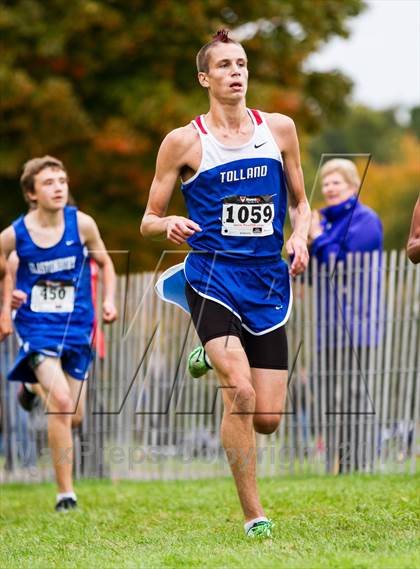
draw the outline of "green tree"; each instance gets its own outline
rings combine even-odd
[[[417,107],[412,108],[410,114],[410,128],[420,141],[420,106],[415,106]]]
[[[394,109],[374,110],[358,105],[349,108],[339,122],[335,126],[328,125],[317,135],[311,138],[304,156],[304,169],[308,195],[313,194],[312,207],[318,209],[324,206],[319,180],[313,189],[321,159],[328,159],[322,154],[335,154],[339,156],[350,154],[357,164],[360,174],[365,174],[364,181],[360,196],[362,202],[374,209],[381,218],[384,228],[384,245],[386,249],[400,249],[405,247],[409,229],[412,211],[419,192],[420,173],[419,150],[419,142],[413,134],[415,127],[416,108],[412,112],[412,123],[404,127],[397,122]],[[356,157],[361,153],[372,154],[367,171],[368,157]]]
[[[386,163],[394,160],[400,153],[401,138],[405,130],[397,121],[395,114],[395,109],[374,110],[362,105],[357,105],[349,107],[337,123],[328,125],[317,135],[312,138],[309,147],[309,152],[313,160],[318,163],[321,153],[339,153],[343,154],[362,153],[371,154],[374,161],[380,163]]]
[[[144,210],[158,146],[167,131],[188,122],[206,107],[206,95],[197,85],[194,66],[196,52],[219,27],[229,27],[241,36],[250,60],[251,85],[249,104],[292,115],[302,132],[316,132],[324,121],[332,120],[344,111],[352,83],[340,73],[311,72],[303,68],[307,57],[334,36],[348,36],[347,21],[361,12],[364,6],[362,0],[272,0],[262,3],[246,0],[231,0],[228,9],[222,0],[102,0],[15,0],[2,2],[0,9],[0,110],[0,185],[9,199],[3,201],[0,222],[3,227],[25,207],[17,185],[22,162],[34,156],[49,153],[63,159],[69,169],[72,189],[79,206],[97,218],[109,249],[131,249],[133,268],[151,268],[158,256],[162,244],[145,244],[138,235],[139,220]],[[178,191],[173,207],[181,211],[181,200]]]

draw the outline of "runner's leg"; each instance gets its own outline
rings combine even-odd
[[[285,370],[251,368],[252,382],[256,395],[256,399],[255,414],[253,418],[254,427],[256,432],[264,434],[272,434],[278,427],[285,409],[287,392],[287,386],[288,372]]]
[[[286,332],[283,326],[270,332],[260,335],[254,335],[245,329],[243,334],[245,348],[251,368],[253,386],[256,393],[256,408],[254,418],[254,426],[256,431],[263,434],[271,434],[277,429],[285,409],[287,390],[288,368],[288,349]]]
[[[45,401],[48,413],[48,437],[59,493],[73,492],[72,476],[73,454],[73,446],[71,428],[71,418],[74,411],[74,405],[68,381],[61,367],[61,362],[59,358],[47,357],[33,370],[46,395]]]
[[[224,404],[224,411],[221,428],[221,439],[229,461],[246,521],[254,519],[264,515],[263,509],[259,499],[256,480],[256,448],[255,433],[253,425],[253,415],[255,408],[255,391],[251,383],[251,372],[247,358],[238,336],[226,336],[216,338],[208,341],[205,346],[222,388]]]
[[[87,380],[80,380],[73,377],[69,373],[64,372],[69,384],[73,405],[73,409],[74,413],[71,418],[71,425],[73,428],[77,427],[81,424],[84,414],[86,397],[87,389]]]

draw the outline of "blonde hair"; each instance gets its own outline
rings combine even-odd
[[[340,173],[348,184],[355,187],[358,191],[361,182],[359,174],[356,166],[353,161],[347,159],[341,158],[336,158],[328,161],[322,166],[320,171],[321,179],[330,174],[336,172]]]

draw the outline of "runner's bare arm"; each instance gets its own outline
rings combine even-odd
[[[407,245],[407,254],[410,260],[415,264],[420,263],[420,197],[419,197],[414,208],[411,226],[410,233]]]
[[[6,259],[3,253],[3,251],[1,245],[1,240],[0,243],[0,281],[4,278],[7,270]]]
[[[8,270],[9,270],[12,282],[12,309],[17,310],[21,305],[27,301],[27,295],[24,291],[14,288],[16,283],[16,274],[19,263],[19,259],[16,252],[16,235],[13,226],[10,226],[2,232],[0,237],[4,254],[7,259]]]
[[[103,319],[105,323],[110,323],[117,319],[117,311],[115,305],[116,275],[112,260],[107,251],[104,243],[100,235],[96,222],[90,216],[78,211],[77,214],[79,231],[82,239],[88,249],[90,255],[98,264],[102,270],[103,290],[104,288],[103,299]]]
[[[16,287],[17,273],[19,265],[19,258],[16,251],[12,251],[8,259],[8,268],[9,268],[12,281],[12,310],[18,310],[22,304],[27,302],[27,294],[23,291],[14,287]]]
[[[4,255],[0,239],[0,282],[1,280],[0,288],[1,292],[0,303],[0,341],[4,340],[9,335],[13,333],[11,314],[12,283],[12,279],[5,255]]]
[[[15,231],[12,224],[5,229],[1,232],[0,236],[1,248],[7,260],[9,256],[16,248],[16,236]]]
[[[142,221],[140,230],[143,236],[154,238],[165,238],[178,245],[183,243],[196,232],[201,230],[198,224],[189,219],[182,216],[166,215],[167,209],[176,184],[185,165],[185,155],[191,145],[191,140],[194,135],[192,127],[186,126],[175,130],[168,134],[162,143],[158,153],[155,174],[151,187],[148,201]]]
[[[274,135],[282,154],[290,204],[289,211],[293,232],[286,244],[287,253],[294,256],[290,271],[292,276],[298,275],[306,269],[309,259],[307,247],[307,242],[311,219],[311,210],[305,193],[303,173],[301,168],[298,138],[293,120],[283,115],[274,113],[268,116],[268,123]]]

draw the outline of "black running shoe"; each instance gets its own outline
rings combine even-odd
[[[77,508],[77,501],[72,498],[68,497],[70,498],[63,498],[55,504],[55,511],[60,512],[67,512],[76,508]]]
[[[29,391],[26,387],[24,383],[22,383],[19,389],[17,396],[18,401],[20,405],[25,411],[29,412],[33,410],[36,404],[37,396],[35,393]]]

